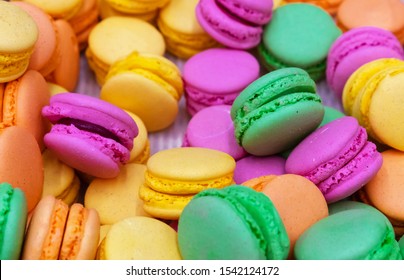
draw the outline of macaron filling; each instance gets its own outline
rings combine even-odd
[[[2,188],[6,189],[5,190],[4,192],[2,189],[2,196],[0,212],[0,244],[4,243],[3,242],[5,230],[5,226],[7,223],[7,217],[8,217],[7,213],[10,211],[11,203],[12,196],[14,192],[12,187],[3,186]]]
[[[238,3],[238,1],[231,0],[217,0],[218,5],[225,7],[227,11],[231,11],[232,14],[243,19],[251,24],[262,25],[266,24],[270,21],[272,14],[273,1],[262,1],[261,7],[257,7],[247,6],[250,4],[249,1],[239,1],[243,4]]]
[[[208,106],[215,105],[223,105],[221,104],[231,105],[236,98],[239,94],[241,92],[237,92],[225,94],[211,94],[206,92],[202,92],[202,91],[194,87],[187,85],[186,88],[186,92],[187,96],[195,102],[199,103],[199,104]]]
[[[384,238],[381,242],[379,246],[373,249],[365,258],[365,260],[401,260],[402,258],[400,251],[400,248],[398,243],[395,239],[394,233],[391,229],[390,227],[386,226],[386,233]]]

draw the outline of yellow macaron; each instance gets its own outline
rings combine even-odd
[[[113,16],[100,21],[92,30],[89,36],[88,43],[88,47],[86,50],[86,55],[90,69],[95,72],[97,82],[101,85],[103,85],[110,66],[114,63],[124,58],[134,51],[142,52],[159,55],[165,54],[165,44],[164,39],[160,32],[151,24],[143,20],[135,18],[122,16]]]
[[[37,40],[39,35],[37,26],[33,18],[21,8],[4,1],[0,1],[0,84],[14,80],[23,75],[27,69]]]
[[[227,154],[219,151],[205,148],[192,147],[174,148],[160,151],[152,155],[147,162],[147,170],[145,174],[145,183],[141,186],[139,195],[144,202],[144,208],[146,212],[155,217],[171,220],[178,219],[183,209],[193,196],[203,190],[211,188],[221,188],[234,184],[233,177],[235,166],[235,160]]]
[[[140,117],[139,117],[133,113],[128,111],[126,111],[132,118],[135,122],[138,128],[138,134],[134,139],[133,145],[133,149],[131,151],[130,156],[129,163],[136,163],[145,164],[150,156],[150,142],[148,138],[148,132],[146,127]]]
[[[125,58],[114,63],[110,68],[104,84],[101,89],[100,98],[128,111],[132,112],[141,118],[149,132],[165,129],[173,123],[177,115],[179,107],[179,101],[183,93],[183,83],[180,71],[176,65],[164,57],[160,55],[133,52]]]
[[[158,13],[158,9],[157,9],[142,13],[131,13],[123,12],[114,8],[115,7],[111,6],[108,0],[98,0],[98,8],[101,19],[103,19],[114,16],[122,16],[133,17],[150,22],[152,22],[156,17]]]
[[[56,19],[66,19],[66,20],[71,18],[78,13],[85,0],[65,0],[61,1],[47,0],[24,0],[22,1],[27,2],[39,7],[45,11],[49,15]]]
[[[123,220],[112,225],[109,229],[105,237],[99,246],[97,252],[97,259],[104,260],[181,260],[181,256],[178,247],[176,231],[171,227],[162,221],[148,217],[131,217]]]
[[[180,58],[187,59],[196,54],[206,49],[219,46],[219,45],[200,25],[195,16],[195,9],[199,1],[197,0],[171,0],[166,6],[161,9],[157,19],[157,24],[165,39],[168,51]]]
[[[365,64],[353,73],[345,85],[343,93],[343,106],[347,114],[354,116],[363,127],[365,127],[370,137],[382,144],[384,144],[399,150],[404,151],[404,126],[402,121],[404,114],[402,109],[404,105],[404,94],[402,90],[404,86],[404,61],[396,59],[380,59]]]
[[[130,14],[142,14],[157,10],[167,4],[170,0],[105,0],[111,7],[118,11]]]
[[[85,193],[84,200],[85,207],[96,209],[99,214],[101,224],[113,224],[125,218],[137,216],[150,216],[143,210],[143,202],[139,197],[139,188],[144,182],[144,174],[146,170],[146,165],[130,163],[123,166],[118,176],[112,179],[106,179],[94,178],[89,185]]]

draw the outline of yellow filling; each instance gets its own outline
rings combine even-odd
[[[19,53],[5,54],[0,54],[0,78],[9,76],[16,75],[22,72],[28,67],[29,61],[30,58],[33,51],[33,49],[31,49],[31,50]]]

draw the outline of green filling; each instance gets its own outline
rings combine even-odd
[[[260,60],[264,66],[268,71],[270,71],[278,69],[290,67],[294,67],[294,65],[288,65],[283,63],[279,60],[266,49],[263,43],[261,43],[258,47],[258,52],[260,59]],[[324,60],[319,63],[314,65],[312,65],[304,69],[304,70],[308,72],[310,76],[313,80],[317,81],[323,78],[325,73],[326,65],[326,60]]]
[[[395,239],[394,233],[391,227],[387,227],[386,231],[387,231],[386,235],[382,243],[381,243],[380,247],[376,248],[370,253],[366,256],[365,260],[402,260],[402,258],[399,245],[397,241]]]
[[[321,103],[321,97],[315,93],[305,92],[299,92],[286,95],[271,101],[254,110],[254,111],[248,114],[237,114],[234,124],[235,128],[235,135],[237,140],[240,145],[242,144],[242,139],[244,135],[248,128],[254,124],[258,120],[264,116],[268,114],[273,113],[277,110],[282,107],[296,104],[303,101],[307,101]],[[244,111],[249,111],[248,109]],[[248,104],[245,105],[248,106]]]
[[[5,226],[7,222],[8,213],[10,210],[10,205],[12,196],[14,191],[12,187],[10,185],[6,184],[1,184],[0,187],[1,204],[0,215],[0,243],[1,247],[3,247],[3,243],[5,231]]]

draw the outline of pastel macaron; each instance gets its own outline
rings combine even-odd
[[[401,43],[390,31],[376,27],[367,26],[354,28],[342,34],[331,46],[327,59],[327,65],[326,74],[327,82],[336,95],[340,98],[347,80],[359,67],[368,62],[381,58],[391,58],[404,59],[404,52]]]
[[[187,260],[262,260],[285,259],[289,253],[290,243],[283,223],[276,208],[270,199],[265,195],[245,186],[232,185],[225,188],[204,190],[195,196],[184,209],[180,217],[178,225],[178,244],[182,257]]]
[[[265,27],[262,35],[262,39],[258,49],[261,62],[268,71],[281,68],[290,67],[297,67],[306,70],[315,81],[319,80],[325,76],[326,61],[329,50],[332,44],[341,34],[341,32],[330,15],[320,7],[314,5],[302,3],[285,4],[274,10],[273,16],[271,20]]]
[[[258,156],[248,155],[236,161],[236,167],[234,171],[234,180],[236,184],[240,184],[251,179],[267,175],[280,175],[285,174],[285,167],[286,159],[278,155],[264,156]]]
[[[77,170],[92,176],[104,178],[111,178],[117,176],[122,165],[128,162],[133,145],[133,140],[139,132],[135,122],[125,111],[107,102],[94,97],[75,93],[64,93],[52,96],[50,104],[42,109],[43,116],[49,120],[53,125],[51,130],[45,135],[44,140],[46,147],[54,153],[59,159]]]
[[[128,111],[126,111],[132,118],[135,122],[138,128],[138,134],[134,139],[133,148],[130,153],[130,157],[129,162],[132,163],[136,163],[145,164],[150,156],[151,152],[150,142],[147,129],[142,120],[136,115]]]
[[[45,196],[38,204],[30,219],[26,234],[22,255],[21,259],[28,260],[91,260],[95,258],[97,247],[99,241],[100,225],[98,214],[94,209],[86,209],[82,204],[76,203],[70,207],[62,201],[52,196]]]
[[[271,20],[273,3],[270,1],[261,1],[237,0],[233,1],[219,0],[200,0],[196,8],[196,16],[198,21],[207,33],[224,46],[236,49],[250,49],[258,45],[261,39],[262,31],[262,26]]]
[[[181,147],[162,150],[152,155],[147,162],[147,169],[145,173],[145,183],[140,187],[139,196],[144,202],[144,210],[152,216],[157,218],[171,220],[177,220],[186,204],[191,200],[194,195],[206,189],[215,188],[223,188],[233,183],[233,174],[235,166],[235,160],[229,155],[223,152],[211,149],[198,147]]]
[[[285,169],[287,173],[300,175],[305,177],[314,183],[320,189],[328,203],[339,201],[351,195],[357,191],[372,179],[376,174],[382,165],[383,160],[381,154],[376,150],[376,145],[368,140],[366,130],[360,126],[355,118],[347,116],[335,120],[319,128],[310,134],[299,143],[292,151],[286,161]],[[343,135],[340,131],[344,131]]]
[[[178,114],[179,108],[179,101],[183,94],[183,82],[179,68],[172,62],[161,55],[145,53],[141,53],[134,51],[111,65],[105,78],[105,83],[101,86],[100,99],[104,100],[121,108],[136,114],[143,122],[149,132],[159,131],[165,129],[173,124]]]
[[[5,1],[0,1],[0,14],[1,18],[0,23],[0,83],[8,82],[17,78],[24,74],[27,69],[39,35],[39,31],[34,19],[26,12],[22,9]]]
[[[404,149],[404,127],[401,121],[403,114],[402,108],[403,102],[401,89],[404,82],[404,61],[400,59],[388,58],[383,58],[366,63],[359,68],[349,77],[343,92],[343,107],[347,114],[355,117],[362,126],[365,127],[370,137],[381,144],[403,151]]]
[[[197,20],[195,12],[196,5],[198,4],[199,0],[171,0],[163,7],[159,11],[157,19],[157,25],[165,40],[168,51],[175,56],[180,58],[187,59],[196,54],[204,50],[217,46],[218,44],[201,26]]]
[[[60,1],[40,0],[25,0],[23,1],[37,6],[56,19],[68,19],[74,16],[80,9],[82,5],[86,0],[65,0],[61,2]]]
[[[99,22],[91,31],[88,40],[88,47],[85,53],[90,69],[95,73],[97,82],[101,85],[105,83],[105,78],[111,65],[115,62],[127,56],[134,51],[158,55],[163,55],[166,49],[164,39],[160,32],[151,24],[143,20],[135,18],[122,16],[113,16],[105,19]]]
[[[374,209],[364,208],[354,208],[332,214],[316,223],[306,230],[299,238],[296,243],[294,251],[297,260],[401,260],[400,248],[394,237],[394,232],[391,225],[384,215]]]
[[[307,72],[299,68],[290,67],[273,71],[262,76],[247,86],[239,95],[232,104],[231,115],[234,123],[235,131],[235,136],[238,142],[249,154],[257,156],[266,156],[276,154],[290,149],[311,132],[320,124],[324,114],[324,110],[320,96],[316,92],[316,85]]]
[[[234,135],[234,126],[230,115],[231,107],[230,105],[218,105],[205,108],[196,113],[189,121],[185,132],[182,147],[200,147],[218,150],[226,153],[232,156],[236,160],[240,159],[247,155],[243,148],[239,146]]]
[[[112,225],[111,226],[98,248],[97,255],[97,259],[102,260],[181,260],[182,258],[179,251],[176,231],[164,222],[154,218],[138,216],[124,219]]]
[[[110,179],[106,179],[96,178],[90,182],[85,192],[84,199],[84,203],[85,207],[94,209],[98,212],[100,219],[100,223],[103,225],[107,224],[111,225],[120,221],[126,218],[138,216],[150,216],[143,210],[143,202],[139,197],[139,191],[140,187],[144,182],[144,175],[146,170],[146,166],[142,164],[130,163],[122,167],[121,171],[117,177]]]
[[[9,183],[0,183],[0,212],[1,224],[0,229],[1,233],[0,248],[0,260],[18,260],[20,257],[22,247],[25,233],[25,228],[27,217],[27,202],[24,193],[21,189],[12,187]]]
[[[381,211],[389,219],[393,226],[397,237],[404,235],[404,208],[403,203],[402,203],[404,195],[404,190],[402,178],[401,166],[404,161],[404,152],[393,149],[389,149],[381,153],[383,159],[383,163],[379,171],[357,194],[356,196],[359,200],[372,206]]]
[[[401,16],[404,12],[404,3],[400,0],[344,0],[339,7],[336,16],[336,21],[339,27],[345,32],[351,29],[362,26],[372,26],[385,29],[393,33],[401,43],[404,43],[404,17]],[[358,11],[362,11],[359,14]],[[387,17],[390,20],[386,20]]]
[[[256,58],[247,51],[224,48],[211,48],[195,55],[186,61],[183,67],[182,74],[184,82],[187,111],[192,115],[204,108],[215,105],[231,105],[243,89],[259,77],[260,73],[260,67]]]

